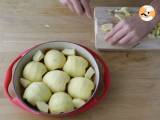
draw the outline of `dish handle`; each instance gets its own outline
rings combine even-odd
[[[9,66],[6,72],[4,82],[4,92],[5,96],[9,99],[10,102],[18,106],[24,110],[30,112],[34,114],[39,114],[39,113],[33,110],[23,103],[17,96],[15,97],[11,96],[8,90],[9,86],[11,82],[12,76],[12,72],[15,65],[24,55],[30,51],[30,49],[27,49],[27,50],[23,52],[15,58]]]

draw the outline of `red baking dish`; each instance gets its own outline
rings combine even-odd
[[[102,100],[107,94],[109,89],[110,83],[110,76],[108,67],[104,60],[96,53],[90,49],[82,45],[74,43],[69,42],[57,41],[53,41],[51,42],[43,43],[35,46],[23,52],[15,58],[9,66],[6,72],[4,83],[4,91],[5,95],[9,100],[9,101],[17,106],[18,106],[24,110],[36,115],[45,115],[58,117],[67,116],[71,116],[88,110],[94,106]],[[31,106],[26,103],[22,98],[22,94],[24,90],[20,84],[19,81],[24,65],[32,59],[32,57],[37,50],[41,50],[43,51],[47,49],[63,49],[66,48],[72,48],[76,49],[77,53],[86,58],[90,63],[95,70],[96,71],[95,78],[94,82],[96,86],[92,96],[86,103],[86,104],[81,107],[70,112],[57,114],[50,114],[39,112],[38,110]],[[12,97],[9,92],[8,89],[12,79],[13,79],[13,84],[16,97]]]

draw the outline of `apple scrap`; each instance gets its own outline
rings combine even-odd
[[[102,25],[101,26],[101,30],[104,32],[108,32],[112,30],[113,28],[113,24],[111,23],[107,23]]]
[[[133,12],[128,8],[130,7],[120,7],[122,8],[115,9],[112,11],[109,12],[115,17],[113,18],[116,18],[118,22],[124,20],[125,18],[134,14],[134,12]],[[160,38],[160,23],[159,23],[148,36],[151,38]],[[101,27],[101,31],[103,32],[107,32],[111,31],[114,25],[112,24],[114,23],[104,23],[106,24],[102,24]]]
[[[20,78],[20,82],[23,87],[25,88],[31,84],[31,81],[28,80],[23,78]]]
[[[33,57],[33,61],[37,61],[37,62],[41,61],[44,57],[44,53],[40,50],[38,50]]]
[[[120,21],[126,18],[127,17],[132,15],[132,13],[130,12],[128,7],[123,7],[119,9],[115,9],[113,12],[114,14],[114,17],[118,19]]]
[[[25,66],[22,72],[22,78],[20,78],[20,82],[23,87],[25,88],[23,95],[23,99],[30,104],[35,107],[35,105],[40,112],[49,113],[53,114],[54,113],[56,114],[73,111],[73,110],[78,108],[84,105],[86,102],[92,96],[95,85],[93,81],[93,76],[95,73],[94,69],[84,57],[76,55],[76,53],[75,49],[65,49],[61,52],[58,50],[51,49],[44,54],[41,50],[39,50],[33,55],[33,59],[25,65]]]
[[[160,38],[160,22],[153,30],[150,34],[153,38]]]
[[[81,107],[86,103],[83,99],[77,98],[76,98],[72,100],[73,103],[76,108],[80,108]]]
[[[85,74],[85,78],[91,79],[92,77],[95,73],[94,69],[91,67],[89,67],[89,68]]]
[[[75,49],[64,49],[62,52],[63,54],[69,56],[77,54],[76,53]]]
[[[36,104],[36,106],[41,112],[48,113],[49,106],[48,105],[48,104],[42,101],[37,101]]]

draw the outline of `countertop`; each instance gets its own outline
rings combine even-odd
[[[26,49],[39,43],[55,40],[63,40],[70,41],[82,44],[87,46],[94,50],[95,50],[94,43],[94,30],[93,21],[86,18],[82,16],[78,16],[67,9],[61,6],[57,0],[0,0],[0,82],[1,80],[0,89],[0,120],[58,120],[62,119],[81,120],[127,120],[159,120],[160,118],[160,51],[132,52],[105,52],[97,51],[103,58],[109,66],[111,75],[112,76],[111,85],[108,96],[99,104],[92,109],[84,113],[82,113],[74,117],[64,118],[57,118],[41,116],[36,116],[24,111],[17,107],[11,104],[4,95],[3,88],[3,83],[5,72],[9,64],[18,54]],[[119,0],[95,0],[93,4],[98,6],[101,5],[105,6],[124,5],[135,6],[142,4],[142,0],[134,0],[131,2],[127,0],[122,0],[119,4]],[[10,90],[11,94],[13,90],[11,85]]]

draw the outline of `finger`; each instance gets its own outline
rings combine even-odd
[[[125,22],[119,22],[111,31],[106,34],[105,39],[107,42],[110,37],[111,37],[123,27],[124,23]]]
[[[138,43],[139,39],[135,37],[133,38],[126,44],[130,45],[134,45]]]
[[[128,43],[131,39],[132,41],[133,36],[134,38],[134,34],[135,33],[131,32],[129,33],[120,40],[119,40],[118,44],[123,45],[129,44]]]
[[[117,43],[117,41],[118,43],[120,39],[127,35],[128,29],[125,27],[116,32],[113,36],[108,39],[108,42],[113,45]]]
[[[71,0],[68,0],[67,7],[73,12],[74,12],[74,8],[72,3]]]
[[[60,2],[62,5],[67,6],[67,4],[66,0],[60,0]]]
[[[88,18],[92,18],[93,17],[92,10],[88,1],[86,0],[81,0],[81,4],[82,4],[85,10],[85,12]]]
[[[81,4],[79,0],[71,0],[72,3],[77,14],[82,15],[84,12]]]

